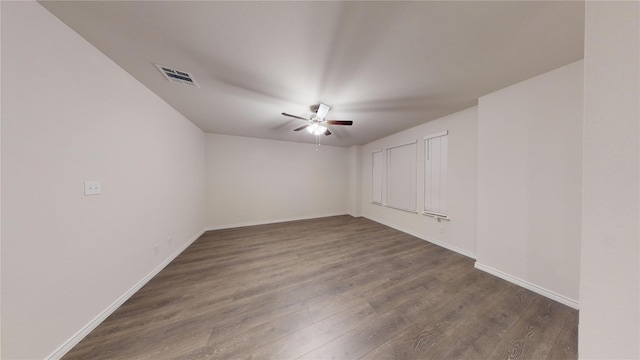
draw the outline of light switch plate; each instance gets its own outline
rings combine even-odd
[[[92,195],[97,195],[101,194],[101,185],[99,181],[85,181],[84,184],[84,194],[85,196]]]

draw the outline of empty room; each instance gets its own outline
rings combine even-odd
[[[0,286],[0,356],[7,359],[640,359],[640,3],[636,1],[24,1],[1,1]]]

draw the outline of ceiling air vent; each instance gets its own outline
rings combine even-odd
[[[160,71],[164,75],[167,80],[178,83],[199,87],[199,85],[195,81],[192,75],[189,73],[171,68],[163,65],[154,64]]]

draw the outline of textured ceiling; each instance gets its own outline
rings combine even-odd
[[[300,142],[315,143],[315,137],[305,132],[293,132],[303,121],[281,116],[281,112],[310,116],[309,106],[322,101],[333,107],[326,119],[354,120],[354,126],[332,126],[333,135],[321,138],[323,144],[342,146],[362,144],[475,105],[478,97],[583,58],[584,2],[578,1],[371,2],[281,2],[127,1],[45,1],[40,3],[168,103],[206,132]],[[161,64],[192,73],[200,88],[177,84],[165,80],[153,63]]]

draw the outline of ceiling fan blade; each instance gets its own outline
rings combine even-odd
[[[353,121],[343,120],[329,120],[328,119],[327,124],[334,125],[352,125],[353,123]]]
[[[303,120],[308,121],[308,119],[303,117],[298,116],[289,114],[287,113],[282,112],[281,114],[285,116],[291,117]]]
[[[306,125],[305,125],[301,127],[295,129],[292,131],[299,131],[304,129],[308,127],[309,126],[311,125],[308,124]]]
[[[332,134],[328,129],[327,129],[324,134],[326,136],[328,136]]]
[[[324,119],[331,108],[329,105],[322,103],[320,103],[316,114],[319,119],[324,120]]]

